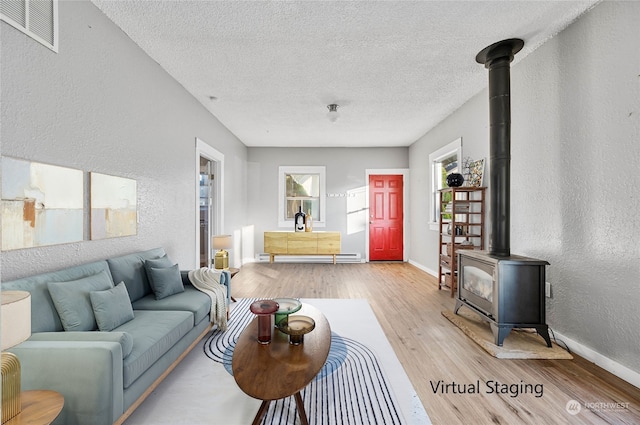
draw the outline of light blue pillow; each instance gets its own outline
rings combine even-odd
[[[156,299],[159,300],[184,291],[184,285],[183,285],[178,264],[176,264],[167,268],[157,268],[153,267],[149,268],[152,286]]]
[[[48,282],[47,286],[53,302],[61,321],[65,331],[92,331],[97,329],[97,325],[89,295],[90,291],[99,291],[109,289],[113,287],[112,279],[105,270],[100,273],[72,281],[54,282]]]
[[[166,268],[170,267],[174,265],[167,255],[154,259],[149,259],[145,260],[145,267],[147,271],[147,273],[150,268]]]
[[[110,331],[127,322],[134,319],[134,315],[130,299],[124,282],[121,282],[113,288],[102,291],[91,291],[89,295],[99,331]]]

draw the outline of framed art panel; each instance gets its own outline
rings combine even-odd
[[[131,179],[92,172],[90,176],[91,212],[91,240],[137,235],[137,182]]]
[[[2,157],[2,196],[1,203],[2,225],[2,251],[83,241],[84,215],[83,171],[75,169],[7,157]]]
[[[483,185],[485,159],[483,158],[478,160],[469,162],[469,166],[468,173],[469,173],[468,186],[475,187],[482,187]]]

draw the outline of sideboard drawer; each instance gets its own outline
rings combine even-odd
[[[328,232],[324,233],[318,233],[317,250],[317,254],[339,254],[341,246],[341,236],[339,232]]]
[[[293,232],[288,234],[287,253],[292,254],[318,254],[318,240],[317,233],[307,232]]]
[[[265,252],[275,254],[287,254],[287,232],[264,232],[264,248]]]

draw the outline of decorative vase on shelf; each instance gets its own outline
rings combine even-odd
[[[464,182],[464,178],[462,174],[456,173],[450,173],[446,178],[446,182],[449,187],[458,187],[462,186]]]
[[[297,232],[304,232],[305,230],[305,224],[306,216],[304,212],[302,210],[302,206],[300,206],[298,211],[295,215],[295,225],[294,230]]]
[[[305,225],[305,231],[308,232],[312,232],[313,228],[312,217],[311,211],[309,209],[306,216]]]

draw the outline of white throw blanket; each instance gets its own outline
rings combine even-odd
[[[189,271],[188,275],[189,279],[195,288],[207,294],[211,299],[211,307],[210,318],[211,322],[217,325],[220,330],[227,331],[227,307],[226,303],[227,295],[227,289],[224,285],[220,284],[220,279],[221,273],[205,267],[196,270]]]

